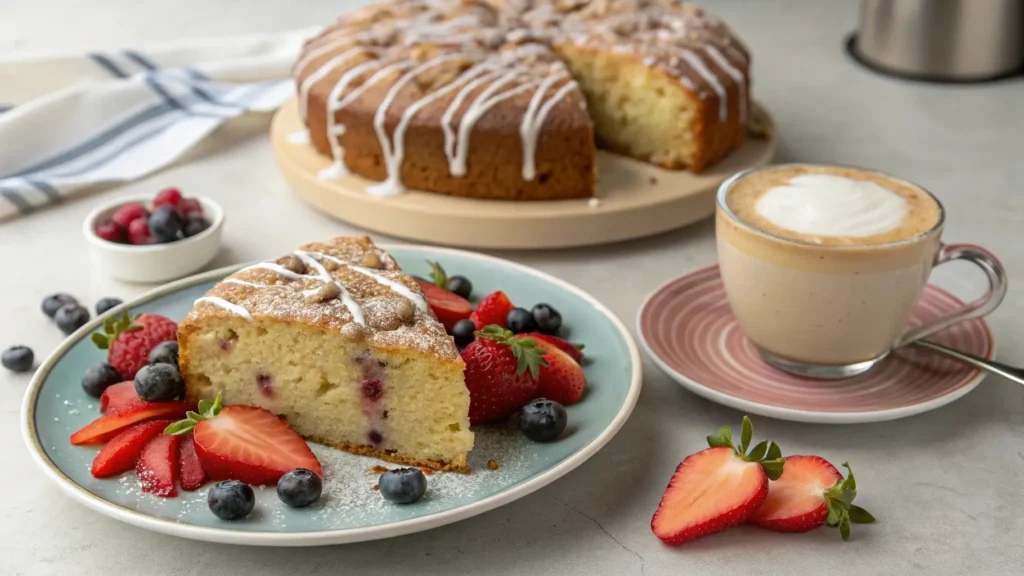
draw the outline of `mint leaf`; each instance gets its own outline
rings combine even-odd
[[[741,429],[741,442],[739,450],[741,454],[746,454],[748,448],[752,439],[753,430],[752,427],[752,423],[748,416],[744,416],[743,419]]]

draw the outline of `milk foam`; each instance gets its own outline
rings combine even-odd
[[[777,226],[801,234],[820,236],[845,237],[866,237],[891,231],[900,226],[909,209],[907,202],[903,197],[873,182],[858,180],[827,174],[805,174],[791,178],[788,185],[771,188],[757,201],[756,212]]]

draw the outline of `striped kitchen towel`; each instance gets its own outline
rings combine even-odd
[[[289,33],[187,43],[143,52],[135,50],[70,57],[40,57],[0,60],[0,220],[22,215],[92,188],[138,179],[169,164],[225,122],[248,112],[271,112],[281,105],[294,91],[288,75],[304,39],[316,34],[316,30],[302,30]]]

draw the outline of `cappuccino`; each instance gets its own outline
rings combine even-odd
[[[725,204],[737,219],[771,235],[802,242],[827,245],[877,245],[903,241],[923,234],[936,226],[940,217],[939,204],[927,193],[914,185],[877,173],[840,167],[797,165],[767,169],[755,172],[737,181],[727,195]]]

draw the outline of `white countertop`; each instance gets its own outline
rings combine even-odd
[[[1024,388],[992,376],[956,404],[899,422],[839,427],[798,424],[755,417],[758,435],[775,439],[790,453],[814,453],[856,466],[861,502],[881,520],[876,526],[854,526],[853,541],[844,545],[833,530],[788,536],[749,528],[735,529],[673,550],[651,535],[649,521],[670,475],[682,457],[703,447],[704,436],[725,422],[737,426],[742,414],[686,393],[645,360],[645,383],[637,408],[619,435],[589,462],[552,485],[510,505],[448,527],[386,541],[313,549],[263,549],[199,543],[146,532],[96,514],[67,498],[33,466],[19,436],[19,408],[29,377],[0,370],[0,457],[0,573],[105,576],[109,574],[311,575],[326,574],[685,574],[689,576],[735,573],[752,575],[871,574],[1021,574],[1024,561]],[[935,192],[949,208],[946,240],[978,242],[997,252],[1014,278],[1024,274],[1024,80],[985,86],[934,86],[886,79],[859,68],[842,52],[843,37],[856,23],[855,1],[706,1],[705,5],[728,20],[753,49],[756,94],[774,116],[780,131],[779,160],[840,162],[880,169],[919,182]],[[89,305],[102,296],[133,297],[149,287],[122,285],[91,271],[79,224],[96,201],[173,185],[217,198],[227,210],[226,244],[212,267],[276,255],[308,240],[354,231],[310,209],[293,195],[275,171],[264,120],[247,120],[221,131],[172,168],[140,181],[0,225],[0,347],[26,343],[44,358],[62,338],[39,310],[40,299],[54,291],[69,291]],[[327,23],[354,1],[111,0],[73,3],[62,0],[6,0],[0,4],[0,54],[113,49],[181,38],[283,30]],[[648,239],[598,248],[528,253],[499,253],[574,283],[604,302],[630,326],[644,295],[670,277],[714,262],[713,227],[705,223]],[[1017,278],[1004,305],[990,319],[1002,361],[1024,367],[1024,280]],[[938,272],[935,281],[965,298],[981,292],[982,275],[956,263]]]

